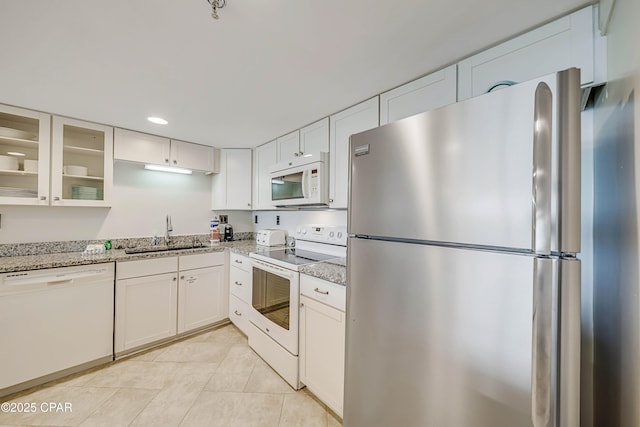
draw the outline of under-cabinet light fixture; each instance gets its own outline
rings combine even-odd
[[[23,157],[26,156],[25,153],[20,152],[16,152],[11,151],[7,152],[7,155]]]
[[[147,120],[155,124],[165,125],[168,124],[168,121],[162,118],[158,117],[155,117],[151,116],[153,117],[148,117]]]
[[[156,165],[152,164],[145,164],[144,169],[148,170],[164,172],[167,172],[183,174],[192,174],[192,170],[183,168],[172,167]]]

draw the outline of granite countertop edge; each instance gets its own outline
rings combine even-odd
[[[255,240],[241,240],[230,242],[222,242],[218,245],[165,251],[131,254],[126,254],[124,249],[113,249],[101,254],[87,255],[80,252],[71,252],[35,255],[10,256],[0,258],[0,274],[21,272],[25,271],[88,265],[115,262],[122,262],[193,254],[221,252],[227,249],[231,252],[246,256],[257,250]],[[341,285],[346,285],[346,268],[343,261],[336,263],[330,260],[306,265],[300,267],[300,273]]]
[[[113,249],[101,254],[92,254],[88,255],[81,252],[73,252],[5,257],[0,258],[0,273],[11,273],[25,271],[96,264],[140,260],[193,254],[222,252],[227,249],[240,253],[247,253],[255,247],[255,241],[249,240],[230,242],[222,242],[218,245],[165,251],[130,254],[126,254],[124,249]]]

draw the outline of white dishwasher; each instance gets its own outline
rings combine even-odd
[[[74,267],[70,267],[1,274],[0,279],[0,380],[0,397],[56,377],[71,372],[73,367],[86,367],[112,360],[113,350],[114,276],[114,262]]]

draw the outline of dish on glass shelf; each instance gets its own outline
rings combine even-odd
[[[0,127],[0,137],[14,138],[19,139],[33,140],[33,141],[37,140],[37,135],[33,133],[20,130],[11,128],[4,127]]]

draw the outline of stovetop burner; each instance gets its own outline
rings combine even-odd
[[[256,258],[269,258],[270,260],[282,262],[296,266],[314,263],[336,258],[337,256],[293,248],[282,248],[278,249],[268,248],[258,248],[255,252]]]

